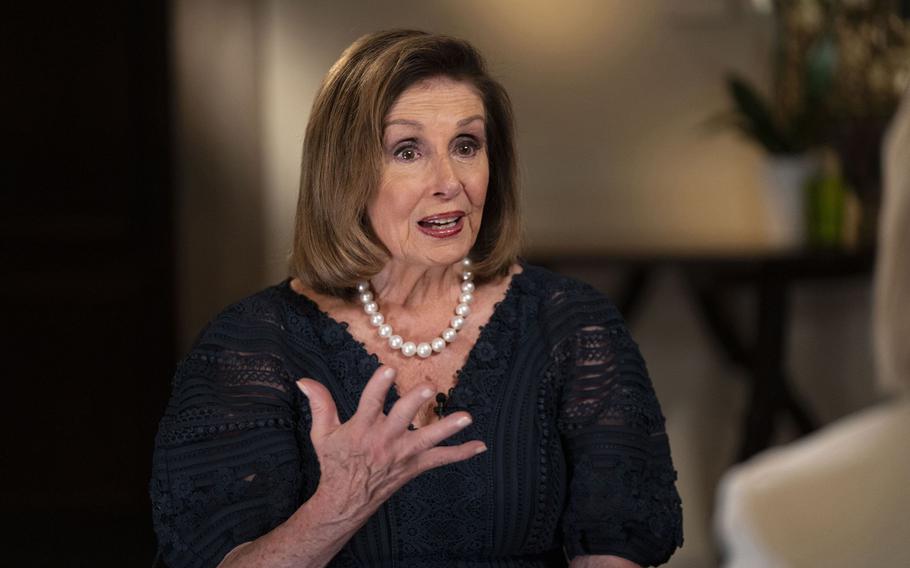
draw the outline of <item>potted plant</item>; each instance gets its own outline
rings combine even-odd
[[[805,242],[805,206],[804,189],[807,183],[817,171],[817,161],[813,150],[818,146],[817,125],[820,121],[808,94],[807,101],[793,115],[787,116],[774,112],[769,101],[739,75],[731,74],[726,79],[728,91],[735,108],[734,113],[728,117],[728,122],[764,150],[762,169],[762,180],[765,188],[766,220],[766,237],[772,246],[783,248],[801,247]]]
[[[729,73],[725,83],[734,109],[719,119],[727,126],[732,126],[765,151],[764,173],[769,214],[769,238],[772,244],[786,247],[803,246],[807,241],[806,219],[816,219],[812,209],[831,205],[806,202],[804,191],[811,179],[819,174],[822,153],[826,155],[825,175],[840,171],[844,187],[852,187],[854,192],[843,203],[861,203],[865,213],[865,235],[873,235],[879,183],[879,151],[882,134],[910,80],[910,33],[893,0],[777,0],[769,3],[753,1],[753,5],[764,7],[776,19],[772,94],[765,96],[740,75]],[[809,226],[809,237],[816,227]],[[830,194],[814,192],[813,196]]]

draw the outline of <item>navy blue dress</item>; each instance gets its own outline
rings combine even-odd
[[[458,376],[447,411],[467,410],[475,422],[444,444],[482,439],[490,450],[469,460],[431,470],[407,484],[379,509],[333,560],[330,566],[449,567],[561,566],[578,554],[614,554],[646,566],[664,563],[682,542],[681,509],[663,418],[642,358],[614,304],[588,285],[526,264],[484,327]],[[311,418],[307,404],[294,382],[304,375],[324,383],[334,396],[342,422],[353,414],[364,386],[380,361],[312,301],[292,291],[288,280],[230,306],[205,328],[175,374],[172,397],[159,427],[150,486],[154,525],[163,557],[171,568],[216,566],[231,548],[264,534],[288,518],[315,491],[321,473],[309,437]],[[386,402],[387,411],[398,397],[393,388]]]

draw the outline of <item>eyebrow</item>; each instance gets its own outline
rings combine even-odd
[[[481,115],[473,115],[463,119],[458,122],[456,126],[462,127],[470,123],[475,121],[479,121],[483,122],[485,118]]]
[[[387,127],[391,125],[400,125],[411,126],[420,129],[424,128],[420,122],[406,119],[395,119],[384,123],[384,127]],[[484,121],[484,117],[481,115],[473,115],[457,121],[457,126],[462,127],[475,121]]]
[[[397,119],[389,121],[384,123],[384,127],[387,127],[391,125],[401,125],[412,126],[418,128],[422,128],[422,124],[416,121],[409,120],[405,119]]]

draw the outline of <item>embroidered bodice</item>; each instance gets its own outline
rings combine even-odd
[[[330,566],[465,567],[521,566],[538,567],[565,566],[567,557],[588,554],[616,554],[646,566],[663,563],[682,542],[681,508],[662,415],[639,351],[614,305],[590,286],[526,264],[479,334],[447,403],[447,411],[467,410],[474,424],[443,443],[482,439],[490,450],[472,459],[431,470],[406,485],[379,509],[333,560]],[[174,376],[172,397],[159,427],[150,486],[155,527],[163,555],[171,568],[216,566],[227,552],[240,543],[258,538],[288,518],[315,490],[321,473],[309,439],[310,415],[306,401],[293,382],[302,376],[319,380],[332,391],[342,421],[353,415],[363,387],[380,361],[312,301],[292,291],[287,280],[230,306],[204,329]],[[398,397],[392,388],[385,405],[387,411]]]

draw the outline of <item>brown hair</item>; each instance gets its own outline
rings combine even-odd
[[[390,255],[373,230],[366,213],[368,200],[379,183],[384,118],[398,96],[407,88],[424,79],[442,76],[469,83],[477,90],[484,106],[490,170],[483,220],[470,256],[474,262],[473,272],[478,283],[507,274],[519,254],[521,231],[512,110],[510,99],[501,85],[488,75],[482,56],[467,41],[413,30],[393,30],[364,35],[347,48],[325,77],[313,104],[303,146],[302,171],[290,268],[291,274],[316,291],[347,298],[356,282],[379,273]]]

